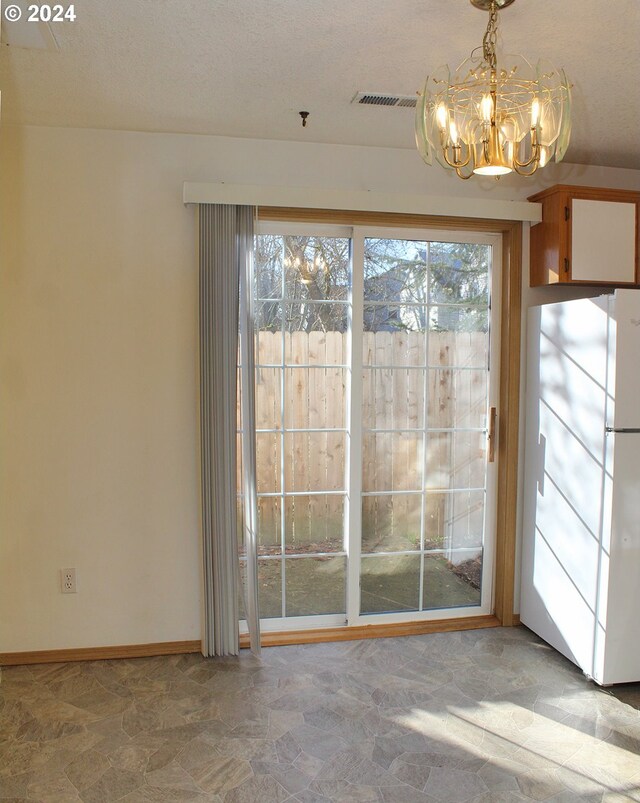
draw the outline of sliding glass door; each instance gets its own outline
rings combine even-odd
[[[364,237],[364,270],[361,336],[362,340],[362,512],[360,578],[360,614],[371,614],[463,608],[481,605],[487,490],[486,429],[489,400],[489,293],[491,246],[484,243],[450,242],[387,236]]]
[[[264,630],[472,615],[490,612],[496,469],[487,461],[487,422],[497,391],[496,285],[499,278],[499,238],[492,235],[263,224],[256,241],[256,423],[259,532],[259,598]]]

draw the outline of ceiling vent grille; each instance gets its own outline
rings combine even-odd
[[[396,107],[415,108],[417,104],[417,96],[405,95],[394,95],[383,93],[357,92],[353,98],[351,103],[366,105]]]

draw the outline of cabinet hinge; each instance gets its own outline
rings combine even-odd
[[[565,221],[568,221],[570,218],[570,208],[567,206],[565,206],[564,211],[564,217]]]
[[[565,273],[568,273],[569,272],[569,268],[570,262],[569,264],[569,259],[565,257],[564,260],[564,269]]]

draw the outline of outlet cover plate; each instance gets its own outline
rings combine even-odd
[[[61,570],[61,587],[62,593],[77,593],[76,580],[76,568],[66,568]]]

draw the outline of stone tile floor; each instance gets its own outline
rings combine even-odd
[[[221,801],[225,803],[320,802],[369,803],[545,801],[640,801],[640,685],[604,691],[586,680],[577,669],[524,628],[516,628],[265,649],[261,661],[245,653],[238,659],[205,660],[197,655],[128,660],[44,665],[3,669],[0,687],[0,798],[18,801],[129,801]]]

